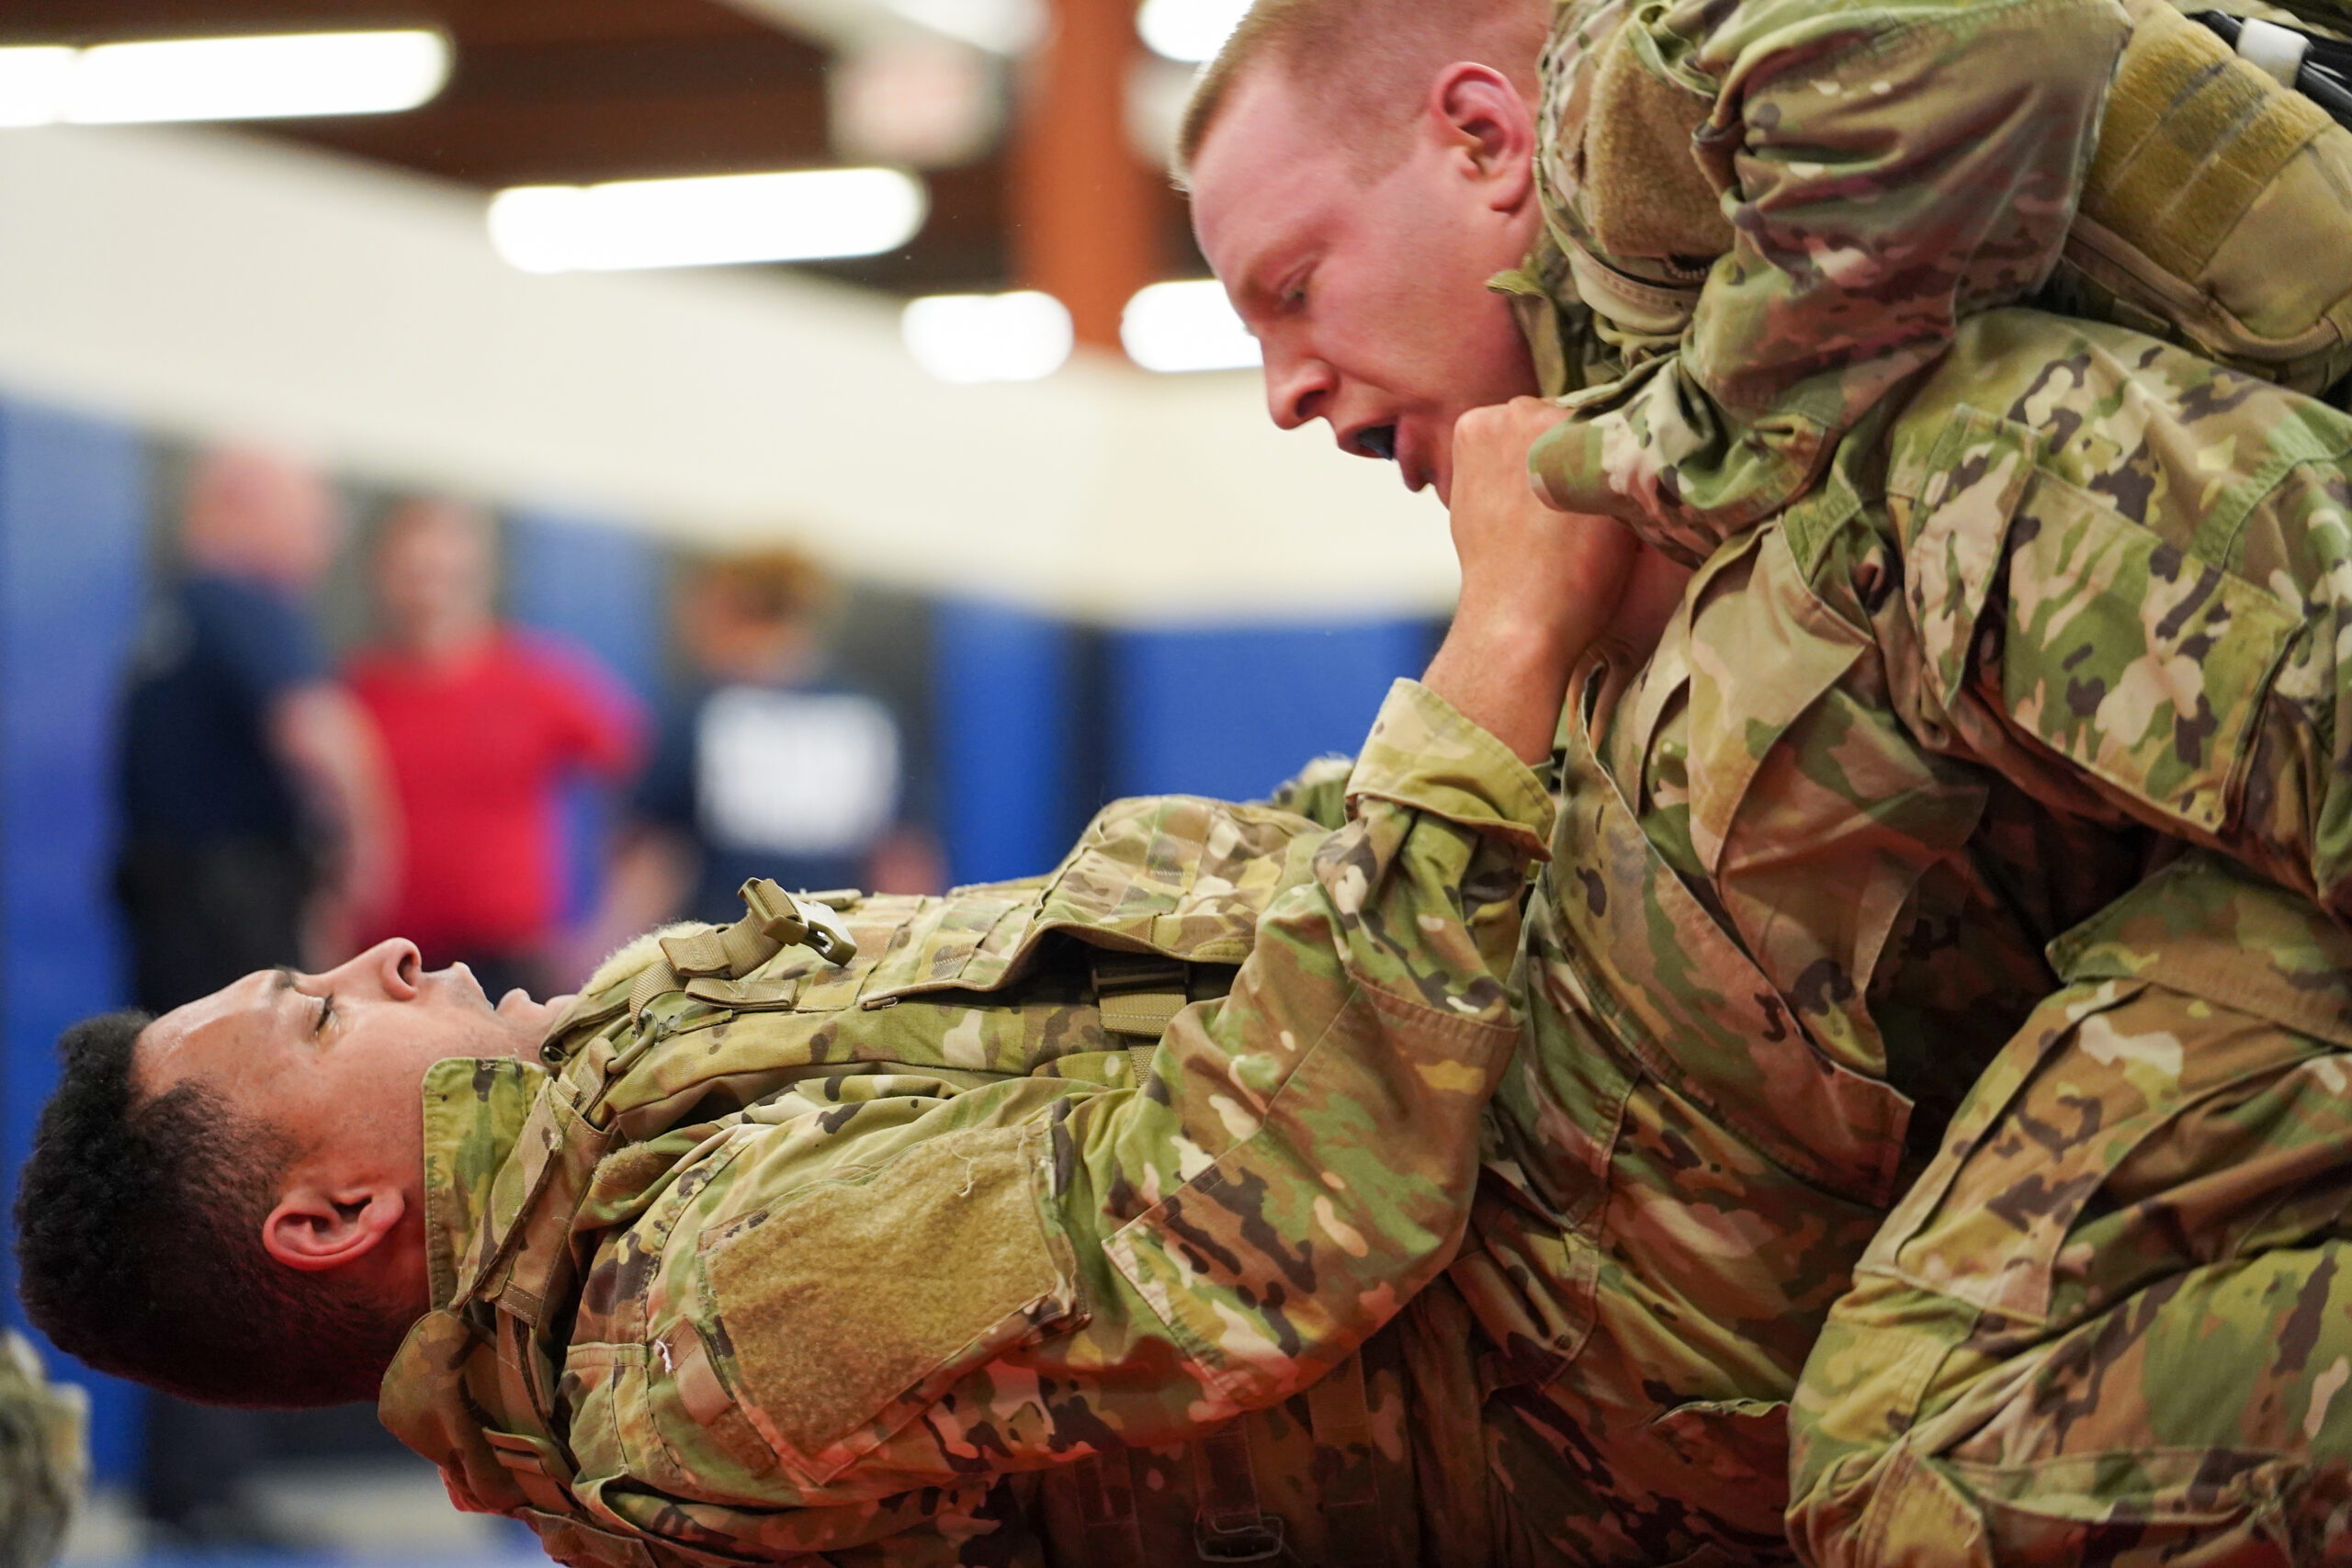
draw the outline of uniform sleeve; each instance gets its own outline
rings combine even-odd
[[[1880,637],[1893,662],[1891,686],[1924,740],[1991,765],[2059,811],[2119,814],[2232,855],[2352,920],[2352,422],[2337,411],[2124,331],[2010,310],[1967,323],[1951,355],[1894,427],[1887,447],[1891,511],[1903,557],[1900,601],[1860,583],[1887,579],[1865,559],[1855,595],[1903,604],[1901,635]]]
[[[1340,756],[1321,756],[1310,761],[1300,772],[1276,788],[1266,803],[1303,817],[1323,828],[1337,829],[1347,821],[1347,799],[1353,771],[1353,759]]]
[[[1709,275],[1679,350],[1583,399],[1532,454],[1531,472],[1557,506],[1623,518],[1678,558],[1695,564],[1724,538],[1787,504],[1812,484],[1838,437],[1875,403],[1944,350],[1960,316],[2026,296],[2049,276],[2072,220],[2109,78],[2127,29],[2113,0],[1909,0],[1842,7],[1812,0],[1751,0],[1703,38],[1695,3],[1639,12],[1628,25],[1653,68],[1715,103],[1694,144],[1723,196],[1734,243]]]
[[[1352,823],[1322,842],[1311,876],[1269,908],[1229,998],[1180,1012],[1136,1089],[1051,1078],[1015,1078],[933,1100],[871,1077],[803,1089],[697,1168],[693,1224],[679,1220],[649,1300],[649,1332],[667,1376],[617,1403],[618,1451],[692,1456],[679,1473],[637,1473],[607,1497],[647,1485],[763,1507],[834,1513],[846,1529],[878,1504],[1080,1458],[1107,1441],[1169,1443],[1300,1391],[1348,1355],[1449,1263],[1464,1231],[1477,1174],[1481,1114],[1518,1038],[1507,973],[1527,866],[1548,833],[1552,805],[1532,773],[1425,687],[1398,684],[1351,775]],[[842,1125],[860,1128],[858,1148],[810,1180],[811,1152]]]

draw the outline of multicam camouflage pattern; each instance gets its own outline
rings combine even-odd
[[[1595,1255],[1550,1272],[1589,1280],[1540,1385],[1545,1434],[1498,1458],[1521,1495],[1573,1498],[1556,1555],[1573,1562],[1758,1558],[1782,1481],[1781,1408],[1871,1232],[1939,1143],[1946,1114],[2021,1025],[2065,982],[2104,979],[2093,934],[2042,947],[2107,908],[2086,933],[2128,928],[2151,1019],[2188,1041],[2234,1010],[2243,1050],[2307,1056],[2341,977],[2306,956],[2334,928],[2317,908],[2275,889],[2260,920],[2182,873],[2141,885],[2165,838],[2211,843],[2344,909],[2340,746],[2352,423],[2334,411],[2124,331],[2011,310],[1971,320],[1913,396],[1866,415],[1813,492],[1713,548],[1648,663],[1591,682],[1564,719],[1561,822],[1529,922],[1530,1043],[1498,1106],[1535,1069],[1555,1075],[1533,1168],[1549,1162],[1554,1208]],[[2185,1425],[2084,1427],[2102,1458],[2040,1492],[2024,1437],[2000,1476],[1954,1461],[1930,1489],[1887,1446],[1909,1418],[1901,1369],[1872,1382],[1871,1351],[1840,1354],[1829,1496],[1800,1502],[1798,1546],[1842,1562],[2022,1508],[2127,1521],[2165,1483],[2098,1488],[2099,1466],[2146,1446],[2149,1476],[2218,1472],[2153,1450]],[[2197,1454],[2226,1472],[2267,1441],[2275,1461],[2254,1480],[2338,1497],[2352,1431],[2255,1382],[2228,1411],[2235,1437]],[[2267,1161],[2261,1124],[2233,1144],[2179,1136],[2159,1121],[2138,1155],[2222,1203],[2242,1160]],[[2297,1246],[2305,1219],[2234,1232],[2184,1199],[2178,1247],[2204,1259]],[[1951,1387],[1975,1422],[2034,1423],[2019,1370],[1979,1361]],[[2318,1190],[2337,1190],[2352,1145],[2281,1134],[2278,1157]],[[1978,1259],[1951,1254],[2018,1211],[1976,1201],[1917,1257],[1964,1275]],[[1939,1299],[1872,1283],[1863,1323],[1938,1322]],[[1661,1427],[1696,1408],[1713,1422],[1679,1472],[1647,1462]],[[2000,1561],[2080,1562],[2083,1537],[1996,1532]],[[2116,1125],[2135,1112],[2123,1083],[2069,1104],[2083,1125]],[[2250,976],[2267,965],[2305,1012],[2265,1011]],[[2126,1313],[2150,1311],[2183,1281],[2156,1261]],[[2214,1421],[2214,1385],[2151,1370],[2196,1391],[2179,1415]]]
[[[47,1382],[37,1352],[24,1337],[10,1330],[0,1344],[0,1568],[43,1568],[57,1558],[86,1478],[86,1398],[77,1386]]]
[[[1544,61],[1538,169],[1547,226],[1602,337],[1621,353],[1620,376],[1583,389],[1557,383],[1576,414],[1537,446],[1532,470],[1563,509],[1639,519],[1686,563],[1703,560],[1714,539],[1772,514],[1810,487],[1843,433],[1946,347],[1958,320],[2036,291],[2055,268],[2087,169],[2105,95],[2130,28],[2115,0],[1893,0],[1827,6],[1815,0],[1561,0]],[[1690,147],[1696,161],[1657,155],[1659,147]]]
[[[1953,353],[1892,425],[1887,445],[1889,538],[1909,568],[1904,595],[1918,642],[1915,686],[1898,695],[1906,721],[1938,748],[1989,762],[2060,808],[2077,808],[2083,793],[2171,834],[2223,848],[2352,917],[2352,803],[2339,737],[2352,733],[2352,420],[2312,401],[2116,329],[2066,323],[2022,311],[1996,313],[1964,330]]]
[[[1863,1245],[1984,1066],[2032,1059],[2044,1014],[2002,1055],[2004,1042],[2062,984],[2042,946],[2119,897],[2154,974],[2140,1026],[2200,1039],[2261,964],[2324,990],[2294,958],[2328,922],[2283,894],[2269,922],[2238,919],[2213,871],[2137,887],[2158,834],[2216,845],[2346,912],[2341,754],[2347,425],[2330,411],[2125,333],[1983,307],[2023,296],[2054,262],[2116,34],[2105,6],[1828,6],[1568,0],[1547,51],[1541,168],[1550,228],[1529,265],[1509,277],[1545,390],[1577,411],[1532,463],[1557,502],[1620,516],[1697,575],[1649,664],[1601,677],[1564,720],[1561,827],[1529,921],[1531,1043],[1503,1091],[1548,1068],[1552,1208],[1598,1256],[1552,1272],[1592,1281],[1543,1382],[1542,1440],[1498,1447],[1514,1494],[1570,1499],[1554,1545],[1570,1562],[1768,1560],[1784,1466],[1782,1405]],[[2323,1400],[2346,1376],[2312,1351],[2305,1397],[2250,1356],[2208,1382],[2139,1351],[2118,1361],[2166,1412],[2077,1420],[2075,1447],[2039,1440],[2051,1405],[2018,1397],[2007,1339],[1926,1382],[1971,1321],[1916,1281],[1872,1280],[1836,1318],[1798,1397],[1806,1449],[1794,1546],[1819,1562],[1943,1560],[1974,1540],[2007,1562],[2095,1561],[2148,1509],[2173,1508],[2177,1560],[2222,1561],[2252,1514],[2203,1529],[2193,1506],[2299,1490],[2317,1502],[2258,1512],[2297,1562],[2335,1551],[2347,1436]],[[1746,192],[1714,237],[1673,188],[1645,209],[1584,133],[1605,99],[1604,127],[1741,152],[1702,175]],[[2009,1214],[1981,1188],[1905,1258],[1991,1278]],[[2149,1256],[2138,1296],[2065,1343],[2058,1401],[2099,1384],[2097,1336],[2155,1307],[2192,1265]],[[2141,1156],[2199,1194],[2265,1152],[2258,1136],[2176,1143],[2157,1125]],[[2294,1247],[2311,1224],[2235,1228],[2184,1201],[2185,1254]],[[1949,1435],[1992,1426],[2025,1434],[1921,1473],[1931,1450],[1896,1441],[1913,1416],[1943,1409]],[[2329,1028],[2256,1007],[2241,1048],[2298,1061]],[[2286,1135],[2276,1157],[2336,1193],[2346,1149]],[[1705,1410],[1712,1429],[1681,1470],[1655,1463],[1660,1427]],[[2126,1089],[2096,1084],[2067,1110],[2089,1127],[2134,1114]],[[2214,1310],[2187,1323],[2271,1345],[2272,1318]],[[1948,51],[2001,36],[1998,71],[1962,72]],[[1887,1359],[1869,1335],[1916,1320],[1928,1325]],[[2290,1280],[2315,1259],[2290,1250],[2256,1269]],[[2030,1141],[1996,1177],[2030,1184]],[[2032,187],[2023,207],[1985,196],[2013,177]],[[2078,939],[2063,978],[2089,982]]]
[[[1404,1533],[1396,1562],[1447,1559],[1439,1529],[1482,1518],[1454,1479],[1477,1468],[1455,1410],[1470,1352],[1454,1325],[1394,1329],[1374,1353],[1353,1356],[1451,1261],[1473,1205],[1486,1105],[1518,1039],[1507,977],[1518,951],[1520,896],[1552,810],[1534,775],[1430,694],[1400,684],[1352,773],[1353,823],[1329,835],[1287,812],[1173,798],[1112,807],[1052,877],[931,900],[865,900],[846,914],[861,956],[839,969],[790,951],[743,976],[707,976],[629,1011],[642,946],[600,972],[532,1064],[444,1062],[426,1079],[427,1180],[435,1302],[385,1380],[385,1422],[443,1469],[458,1503],[525,1517],[565,1562],[718,1564],[820,1551],[840,1562],[1089,1562],[1094,1519],[1046,1507],[1080,1539],[1039,1542],[1035,1472],[1111,1455],[1148,1487],[1157,1448],[1246,1425],[1250,1447],[1358,1456],[1359,1474],[1273,1472],[1261,1504],[1291,1510],[1297,1543],[1340,1539],[1319,1506],[1335,1486]],[[1184,960],[1204,999],[1176,1015],[1147,1066],[1102,1026],[1102,953]],[[1366,1385],[1355,1432],[1317,1416],[1317,1381],[1335,1369]],[[1420,1464],[1415,1449],[1439,1433],[1455,1438]]]
[[[2069,938],[2059,956],[2068,980],[1980,1082],[1934,1163],[1871,1245],[1814,1354],[1798,1394],[1795,1534],[1813,1562],[2065,1563],[2298,1563],[2352,1561],[2352,1256],[2346,1240],[2352,1176],[2352,937],[2309,903],[2196,852]]]
[[[2340,1206],[2352,1145],[2317,1110],[2265,1108],[2225,1135],[2188,1109],[2237,1092],[2192,1070],[2154,1098],[2121,1041],[2165,1040],[2215,1073],[2246,1075],[2329,1056],[2346,1037],[2343,931],[2312,903],[2195,857],[2132,892],[2052,951],[2071,987],[2049,1000],[1978,1089],[1929,1181],[1969,1192],[1914,1241],[1899,1220],[1871,1254],[1901,1247],[1905,1268],[1881,1267],[1838,1312],[1804,1384],[1807,1485],[1793,1515],[1807,1550],[1826,1562],[1899,1560],[1904,1540],[1977,1540],[1983,1561],[2068,1562],[2129,1547],[2143,1561],[2213,1561],[2238,1531],[2309,1542],[2344,1503],[2352,1416],[2322,1419],[2256,1363],[2223,1399],[2185,1348],[2197,1334],[2260,1332],[2262,1292],[2334,1267],[2309,1248]],[[1889,655],[1885,705],[1932,753],[1996,771],[2055,820],[2133,822],[2221,850],[2346,913],[2340,648],[2352,623],[2352,422],[2330,409],[2120,330],[2005,310],[1971,321],[1914,398],[1847,444],[1828,484],[1770,530],[1815,567],[1806,586],[1826,602],[1879,600],[1875,644]],[[2002,1328],[1951,1304],[2054,1242],[2034,1196],[2057,1201],[2103,1196],[2058,1257],[2109,1280],[2073,1315]],[[2070,1130],[2094,1158],[2144,1163],[2144,1181],[2093,1168],[2066,1178]],[[2052,1412],[2084,1385],[2102,1389],[2099,1419],[2070,1423]],[[2343,1075],[2323,1064],[2298,1092],[2342,1101]],[[1944,1404],[1960,1415],[1893,1449],[1893,1435]],[[2060,1106],[2008,1093],[2032,1072],[2049,1072]],[[2099,1215],[2143,1200],[2149,1207],[2108,1240]],[[2165,1226],[2175,1254],[2153,1254],[2132,1225]],[[2224,1258],[2245,1273],[2222,1286],[2196,1271]],[[1865,1378],[1870,1345],[1910,1358]],[[1871,1336],[1898,1320],[1919,1330],[1901,1346]],[[2106,1402],[2110,1371],[2147,1396]],[[2295,1182],[2329,1218],[2279,1198]]]

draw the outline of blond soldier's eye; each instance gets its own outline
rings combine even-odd
[[[334,1014],[334,998],[331,993],[321,998],[321,1004],[313,1032],[315,1037],[322,1036]]]

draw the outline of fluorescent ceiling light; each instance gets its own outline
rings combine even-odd
[[[1122,311],[1121,340],[1131,360],[1149,371],[1176,372],[1255,367],[1261,363],[1261,345],[1232,309],[1221,285],[1214,279],[1154,284],[1136,292]]]
[[[589,186],[527,186],[504,190],[492,199],[487,215],[493,247],[506,262],[527,272],[602,271],[774,262],[872,254],[895,249],[914,236],[927,214],[927,192],[920,180],[896,169],[865,168],[618,182]]]
[[[447,39],[429,29],[403,29],[127,42],[85,48],[27,47],[0,49],[0,126],[254,119],[398,112],[433,98],[448,78],[452,56]]]
[[[1136,27],[1142,40],[1154,51],[1169,59],[1190,63],[1207,62],[1215,55],[1249,9],[1249,0],[1144,0],[1137,13]]]
[[[1054,373],[1069,358],[1075,340],[1069,313],[1057,299],[1038,291],[1021,291],[999,295],[943,295],[911,300],[902,313],[902,336],[911,355],[941,380],[961,384],[1035,380]]]

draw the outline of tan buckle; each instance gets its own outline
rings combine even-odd
[[[753,923],[781,947],[803,943],[833,964],[846,964],[856,957],[857,945],[834,910],[812,900],[796,897],[768,878],[751,878],[739,890]]]

